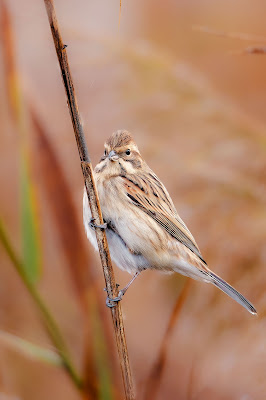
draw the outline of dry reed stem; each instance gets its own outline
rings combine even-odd
[[[108,355],[108,365],[112,365],[112,379],[119,388],[118,379],[119,374],[116,353],[111,324],[105,305],[102,301],[102,290],[92,270],[88,266],[92,264],[92,259],[88,253],[85,243],[86,238],[78,219],[71,190],[65,177],[64,170],[60,163],[50,140],[50,135],[36,110],[36,107],[32,101],[29,107],[31,117],[36,135],[35,138],[38,158],[34,161],[40,165],[40,174],[49,205],[61,244],[72,279],[75,288],[80,302],[84,318],[86,334],[86,339],[85,350],[83,358],[84,362],[83,370],[85,388],[88,380],[97,381],[92,366],[92,331],[89,317],[93,309],[99,313]],[[91,301],[93,295],[94,301]]]
[[[103,224],[103,220],[98,196],[95,185],[92,166],[86,144],[82,126],[80,119],[72,78],[70,72],[67,55],[66,48],[62,40],[57,21],[54,5],[52,0],[44,0],[45,5],[53,37],[55,47],[62,74],[63,81],[67,96],[69,109],[71,117],[80,158],[83,175],[91,211],[92,217],[97,225]],[[122,315],[121,306],[118,302],[117,306],[112,308],[111,311],[119,358],[121,368],[126,399],[135,399],[131,373],[125,335],[123,320]],[[107,293],[110,298],[117,296],[118,293],[111,261],[105,232],[100,229],[96,229],[96,234],[103,271],[106,285]]]
[[[161,344],[157,357],[152,367],[149,377],[148,377],[144,394],[144,399],[146,400],[155,399],[157,395],[163,373],[165,367],[167,356],[167,351],[171,335],[175,326],[189,292],[191,284],[191,279],[187,279],[184,285],[180,294],[177,299],[172,312],[163,338]]]

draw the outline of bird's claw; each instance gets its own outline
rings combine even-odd
[[[114,298],[109,298],[111,297],[107,296],[106,301],[106,306],[110,308],[112,308],[116,306],[119,301],[121,301],[124,294],[123,290],[119,291],[118,296]]]
[[[105,230],[107,228],[107,224],[106,222],[102,224],[98,225],[94,223],[95,219],[96,218],[91,218],[89,222],[89,225],[91,229],[96,230],[94,229],[99,228]]]

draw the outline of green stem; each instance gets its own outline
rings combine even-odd
[[[31,296],[36,304],[40,311],[47,330],[50,336],[62,359],[64,365],[67,371],[71,377],[73,381],[78,388],[82,388],[82,381],[71,360],[67,347],[59,329],[56,322],[34,286],[29,279],[25,271],[23,264],[19,259],[16,254],[15,250],[13,248],[5,230],[2,220],[0,218],[0,240],[7,253]]]

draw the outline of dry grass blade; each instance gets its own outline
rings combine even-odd
[[[35,186],[31,178],[32,172],[30,155],[27,137],[28,130],[26,114],[20,86],[19,76],[16,65],[14,35],[10,12],[4,0],[0,4],[1,8],[0,37],[2,47],[4,67],[4,74],[6,86],[6,96],[13,122],[20,141],[20,199],[21,238],[23,253],[23,264],[30,278],[34,283],[38,280],[41,270],[41,253],[39,224],[36,200],[36,195]]]
[[[1,32],[1,40],[4,54],[3,58],[4,68],[6,76],[7,94],[8,94],[7,99],[9,103],[9,107],[13,118],[18,124],[21,117],[20,98],[20,94],[18,89],[16,68],[15,67],[14,42],[13,32],[10,20],[10,17],[8,9],[4,0],[0,0],[1,12],[1,22],[0,26]]]
[[[180,315],[182,308],[187,297],[190,289],[191,283],[191,279],[187,279],[177,300],[175,304],[171,315],[163,338],[161,344],[157,357],[153,365],[145,387],[144,399],[146,400],[155,399],[157,395],[163,373],[166,362],[167,356],[167,351],[170,338],[174,328]]]
[[[247,48],[242,51],[242,54],[255,54],[262,55],[266,54],[266,46],[251,46]]]
[[[244,49],[238,50],[234,50],[229,52],[230,55],[262,55],[266,54],[266,47],[264,46],[250,46]]]
[[[249,33],[233,32],[229,32],[221,31],[210,28],[206,26],[198,26],[196,25],[191,28],[194,30],[209,34],[215,36],[223,37],[227,38],[236,39],[247,41],[249,41],[266,42],[266,37],[258,35],[248,34]]]
[[[84,291],[89,285],[93,284],[93,276],[91,276],[89,267],[90,261],[88,253],[84,243],[84,236],[80,229],[80,225],[76,211],[72,194],[65,178],[64,173],[57,156],[49,139],[49,136],[36,111],[35,107],[31,103],[30,108],[30,113],[36,133],[36,154],[38,154],[38,158],[35,162],[39,164],[39,170],[47,199],[58,233],[58,235],[69,269],[73,281],[78,295],[81,299],[82,304],[84,305]]]
[[[65,368],[78,388],[81,388],[82,382],[73,364],[69,353],[67,348],[63,337],[58,327],[56,322],[40,296],[37,290],[28,276],[25,272],[25,268],[20,260],[17,255],[11,244],[11,242],[7,234],[3,223],[0,218],[0,241],[16,270],[20,276],[28,291],[35,303],[40,312],[43,321],[52,341],[59,352],[63,362]]]
[[[66,50],[66,47],[62,40],[57,21],[53,1],[51,0],[44,0],[56,51],[68,100],[68,104],[80,157],[85,184],[92,215],[98,225],[103,223],[102,215],[93,177],[93,171],[85,140],[78,109],[72,78],[70,72]],[[111,309],[115,334],[124,386],[126,399],[135,399],[132,379],[125,336],[124,326],[122,316],[121,307],[119,303],[117,306]],[[97,228],[96,235],[106,284],[107,294],[111,298],[117,294],[117,289],[109,252],[108,245],[105,232]]]
[[[266,42],[266,37],[262,36],[249,34],[245,33],[235,32],[226,32],[220,31],[203,26],[193,26],[193,29],[198,31],[212,35],[226,38],[237,39],[247,41],[249,41]],[[264,46],[251,46],[241,50],[231,51],[230,54],[232,55],[251,54],[262,55],[266,54],[266,47]]]
[[[119,26],[120,28],[121,19],[122,5],[122,0],[120,0],[119,9]]]
[[[43,362],[50,365],[58,366],[62,367],[63,363],[61,358],[58,354],[53,351],[36,345],[17,336],[7,332],[0,330],[0,343],[20,353],[25,356],[37,361]]]

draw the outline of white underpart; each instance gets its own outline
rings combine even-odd
[[[167,247],[158,250],[158,247],[154,248],[148,238],[152,238],[155,243],[157,232],[163,232],[162,228],[154,221],[153,225],[153,230],[145,224],[145,218],[143,218],[143,211],[136,210],[141,213],[140,218],[136,218],[137,224],[133,221],[128,219],[129,210],[119,210],[119,213],[115,210],[116,202],[112,200],[111,207],[109,201],[108,216],[105,212],[105,200],[102,195],[101,190],[99,190],[100,203],[102,207],[103,217],[106,220],[112,219],[123,240],[123,242],[119,236],[109,229],[106,230],[111,259],[119,268],[133,274],[146,268],[156,269],[162,272],[177,272],[183,275],[202,281],[210,282],[210,279],[201,273],[198,268],[186,262],[186,250],[182,244],[173,239],[166,241]],[[87,237],[95,249],[98,250],[98,248],[95,231],[90,227],[91,213],[88,201],[86,190],[84,190],[83,201],[83,220]],[[124,243],[129,244],[130,248],[141,255],[133,254]],[[115,219],[115,215],[120,215],[120,218]],[[147,240],[143,240],[143,237],[147,237]],[[166,231],[164,235],[169,235]],[[176,256],[181,254],[181,258]]]
[[[111,258],[114,263],[122,270],[126,271],[131,274],[133,274],[150,266],[147,260],[143,256],[139,255],[135,255],[130,252],[125,245],[121,240],[115,233],[108,229],[107,228],[106,232],[110,253]],[[98,250],[98,246],[95,232],[89,225],[91,218],[91,211],[88,202],[87,193],[84,189],[83,202],[83,220],[87,237],[95,249]]]

